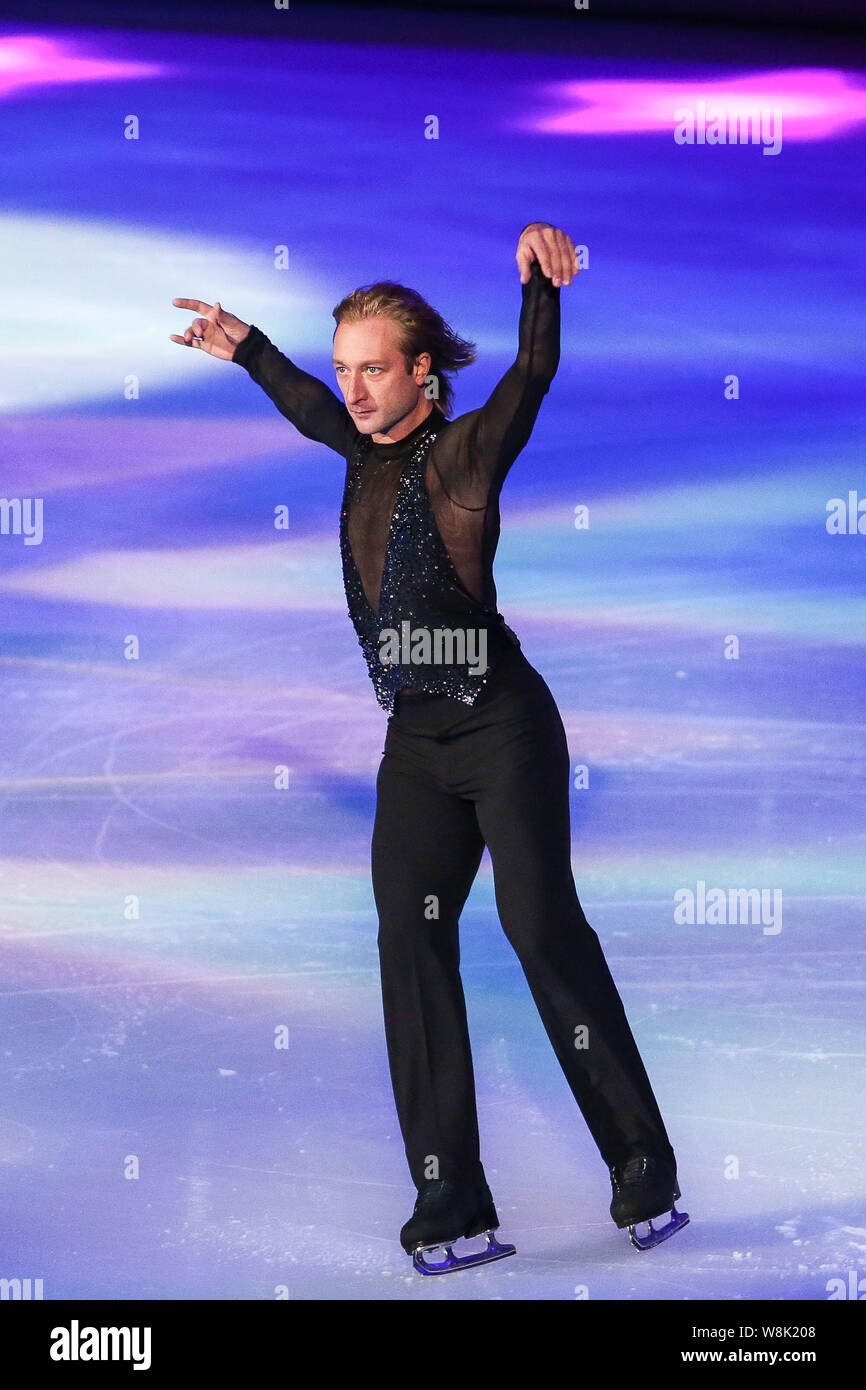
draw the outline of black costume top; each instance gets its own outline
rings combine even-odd
[[[342,399],[280,352],[255,325],[232,356],[268,394],[278,408],[302,434],[328,446],[347,460],[340,533],[344,581],[348,606],[381,706],[392,711],[396,692],[402,688],[451,696],[473,705],[495,666],[504,641],[519,644],[499,613],[492,568],[500,530],[498,495],[508,470],[525,445],[559,362],[560,292],[533,261],[529,280],[522,287],[518,355],[483,406],[449,421],[436,404],[418,427],[396,443],[378,444],[359,430]]]

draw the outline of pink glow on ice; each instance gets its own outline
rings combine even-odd
[[[844,73],[828,69],[792,69],[718,80],[688,79],[669,81],[594,80],[555,84],[553,91],[562,108],[560,114],[531,122],[534,129],[553,134],[613,134],[644,131],[672,132],[677,122],[675,114],[681,107],[696,111],[698,102],[704,103],[709,120],[714,112],[781,111],[784,139],[796,141],[825,139],[846,131],[849,127],[866,120],[866,88],[850,85]]]
[[[7,96],[23,88],[60,83],[91,81],[153,75],[163,70],[158,65],[134,63],[107,59],[77,56],[73,45],[66,41],[32,35],[0,38],[0,97]]]

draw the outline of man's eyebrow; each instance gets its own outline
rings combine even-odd
[[[383,366],[387,365],[385,361],[381,359],[371,359],[361,363],[360,366],[368,366],[372,365]],[[332,361],[332,365],[347,365],[339,359],[334,358]]]

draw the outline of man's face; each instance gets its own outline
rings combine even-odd
[[[338,324],[334,337],[333,360],[338,382],[346,404],[359,431],[366,434],[386,434],[393,425],[417,407],[420,389],[424,385],[426,355],[420,359],[414,374],[407,373],[405,358],[398,349],[399,327],[390,317],[379,315],[356,322]]]

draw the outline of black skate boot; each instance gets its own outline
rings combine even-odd
[[[490,1190],[484,1178],[475,1183],[440,1180],[427,1181],[419,1193],[412,1217],[401,1230],[400,1239],[404,1250],[412,1255],[414,1268],[421,1274],[437,1274],[484,1263],[515,1253],[515,1246],[498,1242],[492,1232],[500,1225]],[[451,1247],[462,1237],[468,1239],[479,1235],[485,1235],[486,1248],[479,1252],[455,1255]],[[445,1250],[445,1260],[431,1263],[425,1259],[426,1254],[441,1248]]]
[[[689,1222],[689,1214],[677,1212],[674,1202],[681,1196],[674,1162],[646,1153],[610,1167],[613,1196],[610,1208],[611,1216],[619,1228],[628,1227],[631,1243],[637,1249],[643,1251],[654,1247],[677,1232]],[[671,1212],[671,1219],[663,1227],[653,1228],[652,1218]],[[636,1235],[636,1224],[648,1222],[649,1232],[643,1237]]]

